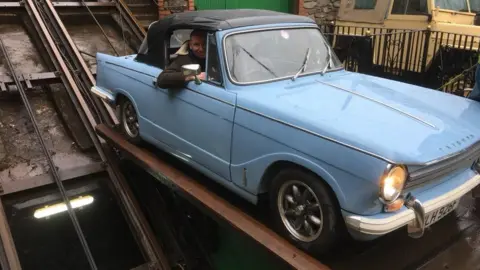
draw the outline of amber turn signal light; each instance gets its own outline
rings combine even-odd
[[[401,208],[404,204],[404,202],[403,198],[398,198],[398,199],[391,203],[384,206],[385,212],[394,212],[400,210]]]

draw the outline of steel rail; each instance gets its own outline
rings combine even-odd
[[[47,10],[35,4],[34,0],[23,0],[18,7],[23,7],[28,16],[27,21],[31,23],[34,36],[38,36],[39,43],[47,53],[48,57],[42,56],[49,66],[51,70],[55,70],[55,76],[48,76],[63,84],[74,108],[100,157],[103,165],[109,176],[116,195],[122,205],[121,209],[128,220],[131,228],[144,256],[155,269],[170,269],[167,259],[145,217],[142,213],[133,193],[123,177],[116,163],[117,157],[110,146],[106,144],[104,140],[93,131],[97,122],[80,88],[80,84],[76,73],[84,71],[86,78],[79,77],[89,84],[96,84],[92,73],[87,67],[54,8],[54,4],[48,0],[44,1],[56,19],[46,22],[38,10]],[[78,59],[82,68],[70,69],[66,62],[68,58]],[[65,51],[64,55],[60,50],[61,43],[68,44],[73,48],[71,52]],[[114,123],[118,122],[113,111],[107,106],[99,106],[106,109]],[[60,38],[64,34],[65,40],[61,40],[57,43],[52,36],[56,32]],[[48,31],[47,22],[50,28],[56,27],[62,31]],[[11,269],[21,269],[20,266],[13,265]],[[6,5],[5,10],[10,11],[12,6]],[[15,13],[23,13],[15,7]],[[1,233],[5,230],[0,230],[0,236],[8,237]],[[64,8],[60,5],[60,11]],[[6,79],[12,79],[13,75]]]
[[[146,35],[146,31],[145,30],[140,24],[128,7],[126,3],[122,0],[116,0],[117,7],[120,12],[121,16],[124,17],[124,18],[129,25],[132,31],[136,36],[141,44]]]
[[[53,102],[54,109],[59,113],[61,123],[66,129],[65,131],[70,134],[74,141],[81,150],[88,150],[94,147],[93,142],[84,126],[78,111],[69,97],[64,95],[61,93],[55,94],[55,90],[49,85],[52,83],[58,83],[63,85],[65,89],[59,90],[68,96],[69,84],[62,72],[58,71],[60,68],[59,64],[56,60],[52,50],[49,46],[46,39],[42,36],[42,32],[38,25],[35,24],[31,16],[31,12],[23,12],[20,16],[23,26],[38,52],[43,52],[39,54],[45,66],[57,76],[55,82],[43,81],[39,82],[31,81],[32,85],[41,84],[47,95]],[[66,104],[60,101],[64,98],[68,105],[62,108]]]
[[[107,145],[103,139],[94,132],[94,128],[98,123],[94,118],[71,74],[60,54],[59,50],[53,41],[45,24],[41,19],[32,0],[25,0],[30,11],[38,23],[39,32],[41,31],[47,47],[52,51],[52,58],[57,65],[57,69],[62,71],[65,85],[69,88],[68,92],[78,112],[81,116],[81,120],[86,128],[101,159],[104,163],[115,191],[122,204],[122,209],[131,222],[135,232],[135,236],[143,248],[142,251],[147,256],[151,263],[155,264],[160,269],[169,269],[168,261],[156,239],[143,214],[141,214],[140,207],[135,199],[131,190],[122,175],[116,163],[116,157],[112,154],[113,150]],[[45,4],[52,16],[52,23],[58,27],[60,35],[64,37],[61,41],[64,46],[71,49],[71,53],[69,57],[74,58],[80,65],[76,67],[78,71],[83,72],[86,76],[88,84],[94,85],[95,81],[91,72],[87,67],[76,46],[73,42],[64,25],[50,1],[45,0]],[[109,115],[115,124],[119,122],[112,110],[108,110]],[[103,103],[107,109],[112,109]]]
[[[61,55],[68,67],[71,72],[76,84],[82,92],[84,97],[88,101],[90,106],[94,112],[97,120],[102,122],[101,120],[106,116],[101,114],[105,114],[104,110],[100,110],[96,103],[98,100],[90,94],[90,86],[85,82],[85,78],[86,74],[77,72],[78,68],[78,61],[75,57],[71,57],[72,53],[71,49],[67,46],[65,46],[65,39],[62,32],[58,28],[58,22],[57,24],[49,10],[44,8],[46,3],[37,1],[36,4],[43,22],[47,25],[47,29],[52,37],[59,48],[63,48],[64,52],[60,51]]]
[[[85,6],[92,17],[96,23],[99,27],[103,34],[106,39],[109,43],[112,48],[117,56],[119,56],[120,55],[115,48],[108,37],[98,21],[90,9],[86,4],[84,0],[81,0],[81,3]],[[49,1],[47,0],[46,0],[47,2]]]
[[[91,269],[97,269],[96,264],[78,220],[75,213],[72,208],[64,186],[61,180],[56,166],[49,150],[46,145],[38,126],[34,113],[29,102],[25,91],[22,84],[18,79],[14,68],[2,39],[0,37],[0,47],[6,61],[8,69],[14,80],[30,119],[43,151],[45,155],[53,177],[58,187],[63,200],[67,206],[67,210],[83,249]]]
[[[102,119],[98,107],[94,106],[95,101],[91,95],[89,95],[89,87],[82,82],[81,78],[79,78],[82,74],[78,74],[75,63],[75,59],[68,57],[71,53],[63,44],[62,36],[55,24],[50,15],[42,6],[37,0],[36,5],[38,9],[40,16],[45,24],[47,25],[47,29],[49,32],[52,38],[59,48],[62,57],[67,65],[67,66],[72,73],[73,78],[78,87],[82,91],[85,98],[90,106],[93,110],[97,121]],[[60,47],[61,47],[67,51],[62,51]]]
[[[55,26],[60,37],[63,45],[68,51],[74,65],[76,69],[80,71],[84,77],[82,81],[89,90],[96,82],[91,71],[87,66],[77,47],[68,33],[55,8],[50,1],[45,0],[44,3],[49,12],[48,12],[51,16],[50,18]],[[115,125],[119,122],[114,112],[110,106],[103,100],[99,99],[98,97],[92,96],[95,102],[95,104],[102,113],[103,120],[107,123]],[[102,112],[106,109],[109,115],[108,116]],[[91,91],[86,91],[89,96]]]

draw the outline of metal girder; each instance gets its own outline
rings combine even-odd
[[[17,75],[18,80],[26,82],[27,88],[31,88],[32,86],[49,84],[56,83],[61,83],[60,76],[59,72],[44,72],[42,73],[33,73]],[[3,92],[7,91],[6,85],[15,85],[15,81],[12,77],[8,75],[0,74],[0,91]]]
[[[54,183],[54,181],[49,173],[48,173],[24,179],[17,181],[12,181],[5,183],[1,183],[1,188],[0,195],[4,195],[38,187]],[[81,166],[76,166],[70,169],[59,169],[58,174],[61,181],[71,180],[79,178],[85,176],[101,172],[105,170],[102,162],[97,162]]]
[[[61,76],[61,72],[43,72],[39,73],[29,73],[17,75],[18,80],[25,82],[28,88],[32,88],[32,86],[36,86],[52,84],[57,83],[62,83]],[[15,85],[14,79],[10,75],[0,74],[0,92],[4,92],[8,90],[6,87],[8,85]]]
[[[116,6],[115,2],[95,2],[85,1],[84,3],[80,2],[51,2],[51,3],[55,8],[68,7],[82,7],[85,5],[89,7],[114,7]]]
[[[3,261],[2,264],[2,268],[10,270],[16,269],[20,270],[21,266],[17,251],[15,245],[10,229],[1,198],[0,200],[0,233],[1,243],[3,244],[5,256],[7,261],[5,266]]]
[[[330,268],[322,264],[317,260],[295,247],[286,240],[278,235],[261,223],[234,206],[214,193],[208,190],[198,182],[146,151],[130,143],[119,134],[103,124],[96,126],[97,133],[110,143],[122,150],[135,161],[145,168],[150,174],[163,183],[183,195],[188,199],[201,205],[216,216],[251,238],[282,259],[295,269],[312,269],[321,270]]]
[[[106,9],[110,11],[118,9],[117,3],[91,3],[87,2],[75,4],[69,3],[53,3],[48,0],[43,1],[25,0],[17,3],[3,2],[3,10],[0,3],[0,13],[4,19],[9,16],[14,18],[27,13],[34,28],[49,57],[51,64],[50,70],[55,70],[59,73],[50,74],[32,75],[32,79],[39,83],[44,82],[48,79],[57,80],[63,84],[69,97],[73,103],[73,106],[80,116],[81,122],[85,127],[105,167],[114,188],[114,192],[122,205],[122,209],[130,223],[134,235],[142,249],[142,252],[152,265],[155,265],[156,269],[170,269],[165,255],[141,211],[140,207],[128,185],[122,175],[116,163],[116,156],[108,145],[104,144],[104,140],[93,131],[98,122],[103,122],[107,119],[97,119],[92,109],[87,102],[85,95],[82,91],[83,87],[95,84],[95,80],[92,73],[87,67],[61,20],[58,12],[75,10],[80,13],[82,6],[92,14],[89,9],[98,10]],[[22,85],[28,85],[24,77],[18,75],[14,77],[3,77],[4,81],[14,81],[18,78],[17,83],[23,80]],[[112,118],[118,121],[110,107],[105,107]],[[72,65],[72,61],[78,63],[74,70],[70,70],[68,64]],[[13,192],[17,187],[11,187],[5,186],[5,191]],[[46,183],[47,179],[43,179],[40,183]],[[62,45],[65,52],[59,50]],[[66,59],[61,55],[65,53]],[[31,180],[29,185],[34,185]]]
[[[104,144],[104,140],[94,132],[94,127],[98,124],[97,120],[93,118],[92,109],[86,104],[84,95],[80,91],[79,86],[86,86],[95,84],[95,81],[90,71],[87,67],[76,46],[67,31],[56,10],[49,0],[45,0],[37,3],[39,7],[31,0],[25,0],[29,7],[30,12],[35,19],[47,42],[49,48],[53,51],[54,57],[59,65],[56,69],[61,70],[67,79],[65,83],[70,87],[68,92],[82,117],[82,121],[91,136],[92,140],[101,159],[105,162],[107,171],[115,192],[132,227],[135,236],[148,260],[157,265],[157,269],[169,269],[168,261],[152,231],[135,198],[129,186],[120,171],[116,162],[117,157],[113,154],[113,150],[108,145]],[[76,70],[80,70],[79,82],[75,82],[73,73],[67,68],[65,60],[59,55],[59,50],[52,37],[53,33],[59,38],[57,41],[67,52],[70,63],[76,65]],[[112,110],[108,110],[109,115],[111,120],[117,120],[115,114]],[[42,19],[39,8],[46,17]],[[107,119],[100,119],[104,121],[110,122]]]
[[[89,89],[96,83],[92,73],[88,68],[83,58],[80,54],[78,50],[55,9],[49,0],[40,3],[44,4],[39,7],[45,8],[44,9],[47,21],[49,24],[51,33],[56,35],[57,42],[63,46],[67,53],[67,59],[64,61],[69,61],[75,70],[79,70],[78,74],[71,74],[77,77],[77,85],[87,91],[87,98],[90,99],[101,115],[99,117],[108,122],[118,123],[114,112],[105,102],[97,97],[90,95]]]
[[[84,127],[77,110],[76,109],[70,99],[70,97],[65,88],[52,87],[53,85],[49,84],[45,84],[39,87],[41,87],[51,101],[60,120],[65,128],[67,133],[69,133],[76,144],[82,151],[89,150],[93,147],[93,143],[87,131]],[[54,71],[57,69],[53,62],[52,54],[42,39],[32,20],[26,12],[18,16],[33,44],[38,52],[48,52],[39,54],[46,68],[50,71]],[[57,73],[62,77],[61,73]],[[42,82],[48,83],[46,80]],[[63,81],[59,78],[60,82]]]
[[[128,7],[126,3],[122,0],[117,0],[118,6],[117,4],[117,8],[123,18],[127,23],[132,31],[134,33],[141,43],[146,35],[146,32],[141,25],[137,20]]]

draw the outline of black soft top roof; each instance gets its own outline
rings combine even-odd
[[[182,27],[191,27],[202,28],[211,31],[229,29],[239,27],[256,25],[260,24],[283,23],[315,23],[312,19],[306,16],[302,16],[266,10],[254,9],[233,9],[231,10],[212,10],[192,11],[181,13],[177,13],[166,17],[152,24],[149,30],[150,33],[154,34],[165,31],[167,29]]]
[[[233,9],[229,10],[208,10],[183,12],[170,15],[151,24],[147,32],[146,45],[148,48],[148,58],[154,59],[155,64],[164,67],[163,58],[167,54],[164,41],[168,38],[171,31],[182,28],[189,28],[202,29],[208,31],[213,31],[229,29],[240,27],[266,24],[285,23],[315,23],[315,21],[306,16],[295,15],[273,11],[256,9]]]

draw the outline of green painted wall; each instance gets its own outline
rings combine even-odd
[[[194,3],[198,10],[215,9],[225,9],[226,7],[226,1],[228,0],[195,0]]]
[[[198,10],[213,9],[240,9],[244,8],[261,9],[271,10],[289,13],[291,12],[292,2],[294,0],[195,0],[195,4]]]

